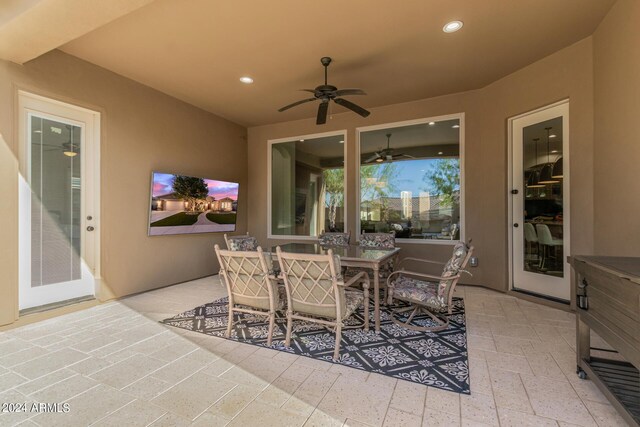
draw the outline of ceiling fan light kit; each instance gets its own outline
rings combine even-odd
[[[313,93],[314,97],[301,100],[280,108],[278,111],[282,112],[298,105],[317,100],[321,101],[317,111],[316,125],[325,124],[327,119],[329,104],[332,101],[364,117],[370,116],[370,112],[363,108],[341,97],[347,95],[367,95],[362,89],[343,89],[339,90],[337,87],[328,84],[328,67],[333,60],[329,57],[322,57],[321,62],[324,68],[324,84],[318,86],[314,89],[301,89],[304,91]]]

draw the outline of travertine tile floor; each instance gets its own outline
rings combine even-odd
[[[215,276],[142,294],[17,329],[0,332],[0,402],[24,402],[69,403],[69,413],[0,413],[0,425],[43,426],[223,426],[366,426],[439,426],[476,425],[527,426],[613,426],[626,425],[591,382],[579,380],[575,374],[575,323],[574,315],[480,288],[460,287],[458,293],[466,299],[469,354],[472,395],[466,396],[280,352],[166,327],[157,321],[225,295],[225,290]]]

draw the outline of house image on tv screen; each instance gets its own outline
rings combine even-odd
[[[239,184],[235,183],[188,176],[153,172],[152,192],[149,221],[149,236],[162,235],[236,231],[237,201]]]

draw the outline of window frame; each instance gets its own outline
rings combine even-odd
[[[456,240],[422,239],[398,238],[395,240],[399,243],[442,245],[453,245],[460,241],[466,241],[465,206],[465,157],[464,153],[465,141],[465,113],[461,112],[447,115],[435,116],[426,118],[387,123],[369,126],[359,127],[355,128],[355,137],[356,145],[355,149],[356,165],[356,175],[355,186],[357,214],[356,217],[356,229],[355,236],[358,241],[361,235],[361,220],[359,212],[361,205],[361,178],[360,174],[361,166],[361,133],[370,131],[390,129],[409,126],[449,120],[459,119],[459,142],[460,184],[460,238]]]
[[[343,206],[345,218],[344,225],[344,232],[348,233],[348,212],[347,208],[348,192],[347,184],[348,180],[347,133],[347,129],[294,136],[282,138],[267,140],[267,159],[268,163],[267,168],[267,238],[275,240],[293,240],[318,241],[318,236],[280,235],[274,235],[272,232],[272,148],[275,144],[291,142],[297,142],[301,139],[310,139],[337,136],[342,136],[344,142],[343,146],[344,168],[344,206]]]

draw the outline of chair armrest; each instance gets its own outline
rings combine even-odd
[[[451,280],[456,279],[460,277],[460,275],[448,276],[449,277],[431,275],[422,273],[415,272],[404,270],[399,270],[390,274],[387,280],[387,287],[393,287],[391,283],[391,279],[392,279],[394,275],[402,274],[435,280],[441,281],[442,280]]]
[[[405,261],[412,261],[425,263],[444,266],[446,263],[444,262],[428,260],[417,258],[411,257],[408,257],[404,258],[398,262],[397,267],[401,266]]]
[[[369,276],[366,272],[362,271],[351,278],[348,282],[344,283],[338,283],[339,286],[348,287],[349,287],[358,282],[364,279],[363,288],[368,288],[369,286],[369,280],[370,282]]]

